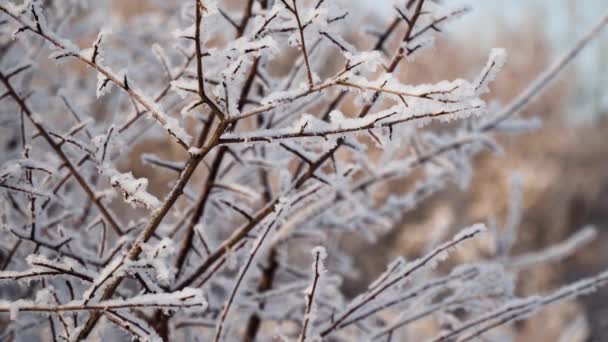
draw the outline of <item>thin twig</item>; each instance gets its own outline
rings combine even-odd
[[[482,131],[490,131],[513,115],[519,112],[542,93],[549,86],[556,77],[594,38],[598,36],[603,29],[608,23],[608,9],[593,27],[586,33],[579,38],[573,46],[542,73],[532,82],[514,99],[491,121],[486,124],[482,127]]]
[[[321,274],[321,269],[322,255],[325,251],[317,248],[312,252],[314,253],[313,272],[313,278],[312,283],[310,287],[306,293],[306,304],[304,314],[304,318],[301,333],[299,337],[299,342],[304,342],[307,336],[312,313],[312,309],[314,301],[314,297],[319,281]]]
[[[108,208],[102,203],[100,198],[95,193],[95,192],[87,182],[84,177],[70,160],[60,147],[51,136],[34,115],[23,99],[19,96],[8,80],[2,72],[0,72],[0,79],[12,97],[34,126],[38,130],[45,140],[51,147],[55,153],[65,165],[89,198],[97,207],[106,220],[115,232],[119,235],[123,234],[121,227],[113,217]]]
[[[308,83],[308,87],[310,90],[313,86],[313,81],[311,68],[307,51],[304,33],[304,29],[301,22],[297,6],[297,0],[292,0],[293,6],[293,13],[297,21],[300,38],[301,47],[303,56],[305,62],[307,79]]]

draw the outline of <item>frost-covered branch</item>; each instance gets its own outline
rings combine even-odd
[[[40,116],[33,113],[27,105],[24,99],[20,97],[11,84],[8,77],[4,73],[0,72],[0,79],[4,85],[8,93],[17,103],[22,111],[30,121],[61,160],[76,180],[92,202],[96,205],[110,226],[114,229],[117,234],[122,234],[122,230],[120,226],[109,210],[103,203],[81,174],[77,167],[73,164],[69,158],[44,127],[42,122]]]
[[[187,149],[190,138],[182,127],[176,126],[175,119],[170,118],[160,111],[154,103],[143,95],[133,89],[128,83],[127,75],[119,75],[98,63],[96,58],[98,54],[100,40],[98,40],[92,49],[82,51],[76,47],[73,43],[57,36],[47,27],[43,27],[42,22],[37,15],[44,15],[36,12],[40,10],[35,0],[29,10],[34,18],[34,21],[15,11],[14,6],[8,6],[11,4],[0,5],[0,11],[4,12],[22,25],[21,30],[27,30],[45,39],[58,50],[52,54],[52,58],[57,59],[68,57],[74,57],[96,70],[102,75],[97,91],[103,91],[107,86],[109,81],[121,88],[151,113],[151,114],[177,141],[183,148]],[[91,54],[90,58],[87,54]]]
[[[506,323],[523,319],[533,314],[558,301],[575,298],[589,293],[595,291],[600,287],[605,285],[608,281],[608,272],[604,271],[596,276],[578,281],[572,284],[563,287],[547,295],[541,296],[535,296],[527,298],[515,300],[485,315],[469,321],[447,333],[441,335],[432,340],[435,342],[444,341],[449,341],[455,338],[459,341],[469,341],[474,339],[491,329]]]
[[[342,313],[338,314],[332,323],[323,328],[320,333],[321,337],[328,336],[337,329],[339,325],[360,309],[387,290],[396,284],[405,280],[415,272],[437,261],[436,259],[444,259],[449,250],[467,240],[473,238],[485,230],[484,225],[476,225],[462,231],[451,240],[443,244],[424,256],[410,263],[400,265],[396,268],[389,271],[386,276],[383,276],[370,285],[369,289],[365,293],[354,299],[352,303]]]
[[[302,326],[302,331],[299,338],[299,341],[302,342],[306,341],[310,323],[313,319],[313,310],[315,292],[316,292],[319,285],[320,278],[324,270],[324,261],[327,257],[327,253],[323,247],[318,247],[312,250],[314,259],[313,266],[313,278],[312,283],[306,291],[306,304],[304,314],[304,320]]]
[[[493,49],[474,78],[406,83],[399,71],[415,58],[445,58],[420,54],[469,9],[429,0],[396,1],[391,17],[379,27],[354,13],[358,6],[329,0],[249,0],[245,1],[193,0],[182,3],[156,1],[119,16],[117,7],[100,2],[30,0],[0,4],[0,121],[3,127],[0,167],[0,278],[3,290],[1,339],[19,340],[34,335],[42,339],[79,341],[89,339],[163,341],[193,338],[218,341],[283,339],[287,340],[403,338],[415,322],[431,317],[449,320],[453,330],[441,335],[467,339],[519,319],[549,303],[579,295],[606,282],[603,274],[546,296],[515,300],[517,272],[532,265],[560,260],[583,248],[596,234],[586,229],[547,249],[513,256],[522,192],[514,192],[512,210],[504,230],[490,231],[497,251],[451,268],[434,268],[451,251],[484,232],[483,224],[474,226],[441,243],[451,225],[443,222],[416,260],[398,259],[351,301],[341,291],[343,278],[356,274],[358,263],[345,243],[363,238],[375,244],[429,198],[455,183],[464,189],[474,180],[475,158],[481,151],[501,151],[495,133],[528,131],[539,126],[537,121],[512,117],[546,86],[599,31],[606,19],[497,116],[488,92],[507,59],[504,49]],[[305,271],[301,255],[313,250],[312,273]],[[98,79],[90,79],[82,66],[95,70]],[[75,45],[92,40],[89,49]]]
[[[208,270],[214,263],[220,259],[232,248],[241,241],[267,217],[274,212],[275,208],[280,202],[285,195],[294,189],[300,188],[306,181],[310,179],[319,168],[332,156],[335,151],[341,144],[339,140],[330,150],[322,155],[318,160],[311,164],[306,172],[297,178],[285,192],[282,196],[278,196],[257,212],[245,225],[238,229],[218,246],[192,274],[181,282],[176,285],[176,289],[184,288],[192,284],[197,278]]]
[[[200,296],[200,291],[193,289],[187,289],[174,293],[141,295],[133,299],[125,300],[108,300],[99,302],[92,304],[69,303],[62,305],[41,305],[33,303],[22,302],[8,303],[0,303],[0,312],[41,312],[54,313],[70,311],[108,311],[126,309],[148,308],[179,309],[186,309],[197,308],[203,311],[207,305],[205,300]]]

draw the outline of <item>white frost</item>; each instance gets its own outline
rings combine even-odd
[[[140,206],[149,209],[154,209],[160,206],[160,202],[157,198],[146,191],[148,184],[148,180],[145,178],[136,179],[131,172],[121,174],[117,172],[117,173],[111,176],[110,181],[111,185],[121,191],[125,201],[135,207]]]

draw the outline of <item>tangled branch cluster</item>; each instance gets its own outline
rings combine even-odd
[[[146,341],[169,340],[349,340],[403,339],[412,323],[434,316],[444,322],[432,341],[470,340],[483,334],[492,337],[492,328],[519,320],[556,301],[588,293],[608,280],[606,272],[542,296],[518,299],[513,291],[516,273],[532,264],[563,258],[591,240],[595,231],[586,228],[555,248],[527,255],[510,256],[518,219],[513,219],[503,234],[479,224],[466,229],[414,261],[396,260],[364,291],[350,301],[341,294],[342,279],[357,270],[347,252],[339,249],[341,238],[347,234],[373,238],[393,228],[405,213],[452,182],[466,187],[472,173],[471,159],[484,149],[500,150],[493,138],[497,132],[532,129],[538,122],[515,117],[607,22],[606,18],[510,105],[497,112],[482,99],[506,61],[505,50],[494,49],[475,78],[416,85],[403,84],[397,74],[467,9],[446,7],[434,0],[395,1],[394,19],[355,44],[344,36],[350,12],[331,0],[246,0],[241,13],[231,12],[215,1],[193,0],[179,7],[170,1],[151,1],[159,10],[107,26],[112,10],[104,1],[27,1],[21,5],[5,0],[0,3],[0,112],[2,125],[12,129],[1,156],[0,261],[0,341],[34,337],[46,340],[84,340],[98,335],[104,340],[136,339]],[[153,153],[139,156],[147,165],[173,177],[160,197],[148,192],[148,181],[125,168],[137,142],[159,139],[178,151],[169,159]],[[446,274],[433,268],[448,252],[483,234],[496,234],[497,254],[492,258],[456,267]],[[385,186],[396,179],[413,184],[407,192],[382,196]],[[340,110],[347,101],[354,104],[356,112]]]

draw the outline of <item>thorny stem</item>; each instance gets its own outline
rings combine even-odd
[[[305,177],[300,178],[296,185],[296,187],[298,187],[302,184],[304,180],[313,175],[310,172],[306,174]],[[112,286],[110,286],[110,292],[113,292]],[[147,230],[143,231],[146,232]],[[332,153],[333,155],[333,150]],[[170,198],[172,197],[171,195]],[[137,244],[136,245],[137,247]],[[86,327],[85,328],[86,330]]]
[[[201,20],[202,20],[201,10],[202,5],[199,0],[194,0],[196,1],[195,8],[195,44],[196,64],[197,76],[198,88],[198,92],[199,96],[202,100],[206,98],[204,86],[204,78],[202,60],[202,53],[200,35]]]
[[[407,44],[409,40],[415,26],[420,16],[423,4],[425,0],[419,0],[413,15],[406,23],[408,26],[402,40],[403,44]],[[393,58],[386,71],[388,73],[394,72],[397,67],[402,59],[404,53],[410,54],[410,51],[404,52],[403,47],[399,47],[399,49]],[[380,93],[376,92],[373,97],[373,101],[369,104],[365,105],[359,114],[359,117],[365,117],[369,113],[373,106],[376,102],[378,98]],[[408,5],[412,5],[414,3],[409,1]]]
[[[273,207],[278,201],[280,197],[276,197],[272,202],[270,202],[255,215],[252,220],[234,233],[219,246],[215,251],[211,253],[203,263],[195,270],[191,276],[184,280],[174,288],[181,289],[191,284],[218,260],[228,251],[247,235],[251,231],[268,215],[273,212]],[[309,166],[308,172],[307,172],[294,181],[294,185],[297,189],[312,176],[318,167],[326,160],[332,157],[334,153],[343,143],[343,139],[338,139],[338,144],[334,148],[324,155],[315,163]],[[360,114],[361,118],[371,109],[371,105],[366,105]],[[414,26],[415,22],[410,20],[410,25]],[[378,99],[375,96],[373,103]]]
[[[191,155],[184,169],[181,173],[176,183],[160,208],[155,211],[151,219],[145,228],[138,236],[134,244],[129,251],[127,258],[129,260],[136,260],[141,252],[143,244],[147,242],[154,233],[166,215],[171,209],[182,194],[185,187],[194,173],[197,167],[209,152],[216,146],[221,135],[227,128],[229,124],[225,119],[226,117],[212,100],[207,97],[204,91],[204,87],[202,69],[202,57],[200,41],[200,27],[201,9],[202,5],[200,0],[195,0],[197,20],[195,25],[198,30],[198,36],[195,42],[195,47],[197,50],[197,73],[199,88],[199,95],[203,101],[209,105],[212,111],[213,117],[219,117],[220,121],[207,145],[203,146],[207,133],[210,130],[211,122],[202,129],[201,134],[197,140],[194,147],[199,150]],[[79,339],[86,338],[96,324],[100,317],[99,313],[93,313],[86,323],[79,335]],[[102,297],[105,300],[110,299],[122,281],[124,277],[119,277],[106,288]]]
[[[208,144],[197,153],[190,155],[190,159],[181,173],[176,183],[165,200],[161,207],[154,212],[151,219],[144,229],[138,236],[135,242],[129,251],[126,260],[136,260],[141,252],[143,244],[147,242],[154,233],[164,218],[182,194],[185,187],[199,164],[203,159],[216,145],[220,136],[227,126],[227,122],[221,122],[216,129]],[[83,339],[87,337],[96,324],[100,317],[99,313],[93,313],[79,334],[79,339]],[[102,296],[102,300],[107,300],[112,296],[122,281],[124,277],[119,277],[107,287]]]
[[[374,48],[375,50],[381,48],[384,42],[396,28],[400,20],[399,18],[396,18],[391,24],[384,34],[380,36]],[[324,116],[324,119],[327,119],[327,117],[333,108],[337,106],[339,102],[344,98],[345,92],[340,92],[333,101],[330,102],[329,107]],[[359,116],[362,117],[366,115],[371,108],[371,104],[364,107]],[[415,24],[415,20],[407,22],[412,28]],[[299,170],[304,163],[301,162],[298,167]],[[377,101],[377,96],[374,96],[373,102]],[[324,88],[321,84],[317,88],[323,89]],[[412,2],[408,3],[408,8],[413,4]],[[254,110],[252,115],[258,114]],[[247,339],[249,335],[246,334],[245,337]],[[315,91],[314,88],[308,91]],[[251,322],[255,327],[255,322]],[[245,114],[244,116],[250,116]],[[251,318],[254,320],[254,317]],[[256,324],[259,326],[259,323]],[[421,2],[425,0],[421,0]]]
[[[200,33],[202,16],[201,12],[204,8],[202,4],[201,0],[196,0],[195,23],[195,47],[197,72],[198,94],[202,101],[208,105],[212,110],[212,114],[218,116],[223,122],[226,117],[216,104],[208,97],[204,88],[204,76],[203,71],[202,50]]]
[[[404,43],[412,39],[412,33],[420,14],[424,0],[420,0],[417,4],[416,10],[411,19],[408,19],[408,27],[403,39]],[[296,98],[303,97],[308,95],[339,84],[340,80],[336,76],[333,80],[309,87],[309,89],[298,95]],[[279,105],[277,104],[269,104],[232,117],[229,120],[236,121],[251,116],[263,113],[273,109]],[[410,50],[406,52],[402,51],[395,55],[386,71],[390,73],[394,71],[403,57],[403,53],[410,54]],[[383,40],[386,40],[389,34],[395,30],[395,26],[400,20],[396,18],[384,34],[379,37],[378,42],[375,46],[375,48],[381,47]],[[363,117],[367,115],[378,98],[379,92],[375,93],[370,104],[366,104],[359,113],[359,117]],[[458,13],[451,13],[436,20],[443,20]],[[434,22],[419,31],[424,31],[436,24],[436,22]],[[408,6],[412,5],[414,3],[410,2]],[[418,33],[413,35],[416,36],[420,34]]]
[[[208,200],[215,181],[218,175],[221,164],[227,152],[227,148],[221,147],[217,153],[211,166],[202,192],[194,207],[194,211],[192,216],[186,229],[186,233],[176,259],[176,269],[177,267],[176,280],[180,276],[192,245],[195,228],[202,218]],[[202,5],[199,0],[196,0],[195,39],[195,46],[197,58],[197,73],[199,92],[202,101],[209,104],[215,113],[221,113],[218,107],[205,95],[203,79],[204,79],[202,68],[200,32],[201,20],[201,13]],[[241,23],[237,29],[237,38],[243,34],[252,13],[253,0],[249,0]],[[252,83],[257,70],[257,63],[258,59],[256,59],[252,68],[248,81],[241,94],[239,105],[244,102]],[[205,128],[199,139],[199,145],[203,144],[211,123],[209,123]],[[220,119],[224,122],[225,116],[220,114]]]
[[[417,31],[413,34],[409,33],[409,37],[406,32],[405,42],[410,41],[416,37],[429,30],[439,23],[464,12],[465,10],[460,9],[449,13],[436,19],[432,22]],[[340,74],[339,74],[331,80],[323,82],[303,91],[299,94],[295,95],[291,100],[299,99],[312,94],[323,90],[327,88],[337,86],[340,80],[339,78]],[[263,105],[258,107],[231,117],[228,120],[235,122],[244,118],[264,113],[274,109],[281,105],[281,103],[270,103],[272,104]],[[371,104],[366,104],[359,113],[359,117],[363,117],[367,115],[372,108],[373,105],[377,100],[379,93],[377,92],[372,98]],[[389,67],[385,70],[388,72],[394,72],[403,56],[397,52],[393,58]],[[395,20],[385,33],[394,31],[393,25],[400,22],[400,20]],[[412,55],[411,54],[416,51],[412,49],[404,52],[406,56]],[[408,19],[409,20],[408,25],[415,26],[416,22]],[[385,35],[380,35],[379,40],[385,39]],[[412,95],[418,97],[423,96],[424,94]],[[414,19],[418,20],[419,16]]]

